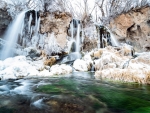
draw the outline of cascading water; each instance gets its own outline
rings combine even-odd
[[[24,24],[24,19],[26,11],[21,12],[17,17],[16,17],[8,28],[8,30],[7,30],[5,35],[4,38],[5,39],[7,43],[6,43],[4,47],[3,45],[2,52],[1,59],[5,59],[14,55],[14,52],[12,51],[13,47],[14,49],[19,35],[20,34],[21,36],[23,26]]]
[[[73,40],[74,36],[74,26],[73,21],[72,19],[71,26],[71,37]]]
[[[80,24],[77,20],[77,26],[78,24],[77,29],[76,42],[76,52],[80,52]]]
[[[38,33],[40,24],[40,18],[38,18],[38,13],[39,12],[35,11],[35,17],[36,15],[35,20],[35,27],[34,28],[35,34],[37,37]]]
[[[110,36],[112,45],[115,46],[119,46],[119,44],[114,35],[111,31],[110,33]]]
[[[37,23],[37,34],[39,32],[40,24],[40,16]]]

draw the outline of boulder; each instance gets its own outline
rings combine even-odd
[[[12,58],[8,58],[3,61],[3,67],[1,71],[0,72],[0,78],[3,79],[14,79],[22,77],[31,76],[39,75],[38,74],[39,72],[38,71],[35,67],[28,63],[25,56],[19,56]]]
[[[97,50],[99,51],[94,52],[94,57],[96,58],[100,58],[103,53],[103,50],[101,49]]]
[[[44,65],[51,66],[55,64],[56,62],[56,58],[54,57],[49,58],[51,59],[47,59],[44,61]]]
[[[150,40],[150,27],[149,12],[150,8],[149,6],[145,7],[145,6],[141,8],[132,9],[126,13],[123,13],[118,16],[111,21],[108,25],[109,28],[115,36],[120,42],[125,42],[133,46],[134,48],[137,52],[150,51],[150,44],[149,46]]]
[[[74,61],[76,62],[73,63],[73,67],[78,71],[88,71],[88,63],[87,65],[86,61],[78,59]]]
[[[60,64],[62,65],[53,65],[50,70],[50,71],[52,74],[53,75],[57,75],[68,74],[72,72],[72,67],[68,65],[64,64]]]

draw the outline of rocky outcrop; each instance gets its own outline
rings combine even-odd
[[[82,48],[82,51],[87,52],[87,51],[91,51],[93,49],[97,48],[97,39],[93,38],[95,39],[90,39],[89,37],[85,37]]]
[[[0,9],[0,36],[2,36],[6,30],[12,19],[10,15],[9,14],[6,9]]]
[[[67,36],[67,30],[69,26],[70,22],[72,18],[73,17],[69,14],[64,12],[55,11],[57,12],[45,12],[40,15],[41,19],[40,31],[42,34],[47,33],[48,35],[48,36],[53,32],[55,34],[57,42],[62,48],[64,48],[66,44],[67,38],[66,40]]]
[[[150,44],[149,46],[150,40],[150,7],[142,7],[144,8],[136,9],[132,10],[126,13],[124,13],[118,16],[112,21],[111,21],[109,25],[108,25],[112,32],[116,35],[117,39],[121,42],[125,42],[133,46],[134,46],[135,50],[140,52],[141,51],[150,51]]]
[[[91,51],[93,49],[97,48],[98,44],[98,35],[96,27],[96,25],[93,25],[95,24],[91,21],[87,22],[84,26],[84,38],[86,39],[83,40],[82,51],[87,52],[87,51]]]

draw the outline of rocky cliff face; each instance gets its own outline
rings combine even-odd
[[[53,32],[56,38],[57,43],[59,44],[61,48],[64,48],[66,44],[67,38],[67,30],[69,27],[70,22],[72,18],[72,16],[70,14],[62,12],[57,11],[55,12],[51,12],[53,13],[49,12],[43,13],[40,15],[41,19],[40,29],[40,33],[44,34],[47,33],[48,35],[48,36]]]
[[[12,19],[8,12],[6,12],[8,11],[4,9],[0,9],[0,36],[2,36],[10,23]]]
[[[125,42],[133,46],[134,46],[135,50],[139,52],[144,51],[150,51],[150,7],[142,7],[144,8],[136,9],[132,10],[126,13],[122,14],[117,17],[112,21],[110,22],[109,27],[112,31],[112,33],[116,35],[117,39],[121,42]]]
[[[29,10],[31,11],[26,12],[24,21],[25,25],[24,23],[23,33],[20,34],[18,41],[18,43],[22,46],[26,48],[31,47],[33,47],[37,49],[43,50],[49,55],[54,52],[58,53],[65,48],[67,41],[67,30],[69,26],[72,16],[69,14],[65,12],[58,12],[60,11],[52,12],[37,12],[33,10]]]

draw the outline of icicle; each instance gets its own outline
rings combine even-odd
[[[98,50],[100,47],[100,36],[99,27],[98,29],[98,44],[97,42],[98,46]]]
[[[84,41],[84,34],[83,23],[82,26],[82,44]]]
[[[35,11],[35,25],[34,30],[36,36],[37,34],[37,26],[38,22],[37,17],[37,11]]]
[[[31,26],[30,33],[30,37],[32,37],[33,27],[34,26]]]
[[[74,26],[73,21],[72,19],[71,26],[71,36],[73,40],[74,37]]]
[[[24,26],[24,22],[23,20],[22,25],[20,35],[21,40],[22,39]]]
[[[28,25],[28,32],[30,32],[31,25],[32,19],[32,14],[30,12],[30,15]]]
[[[80,22],[79,24],[77,20],[76,23],[77,21],[77,30],[76,43],[76,52],[80,52]]]
[[[39,32],[40,24],[40,17],[39,17],[37,25],[37,34]]]

